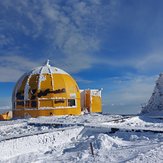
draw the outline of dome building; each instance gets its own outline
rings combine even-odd
[[[28,116],[35,117],[41,116],[58,115],[64,115],[68,114],[77,115],[81,113],[80,100],[80,91],[76,82],[69,74],[62,70],[58,68],[50,66],[48,60],[47,63],[43,66],[36,68],[29,72],[24,74],[18,81],[16,85],[15,89],[13,93],[13,97],[12,101],[13,105],[13,117],[24,117]]]
[[[62,70],[58,68],[49,65],[49,60],[45,65],[36,68],[29,72],[24,74],[18,81],[13,92],[12,102],[13,108],[13,118],[36,117],[41,116],[64,115],[80,115],[82,110],[86,109],[85,108],[91,112],[91,105],[86,102],[86,95],[84,95],[82,90],[82,100],[81,97],[81,92],[76,82],[69,74]],[[101,108],[95,109],[94,108],[93,112],[101,112]],[[98,97],[98,103],[101,103],[101,98]],[[89,97],[91,104],[91,97]],[[96,90],[96,91],[102,91],[100,90]],[[97,104],[97,99],[96,102]]]

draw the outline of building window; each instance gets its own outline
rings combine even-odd
[[[68,106],[76,106],[76,103],[75,99],[68,99]]]
[[[35,101],[31,101],[31,106],[32,108],[36,108],[37,106],[37,102]]]
[[[19,100],[24,100],[24,92],[17,92],[16,95],[16,99]]]
[[[17,106],[24,106],[24,101],[18,101],[16,102]]]

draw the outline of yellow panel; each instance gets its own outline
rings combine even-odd
[[[58,97],[58,93],[55,92],[63,92],[63,88],[64,90],[66,89],[65,86],[64,79],[63,81],[62,76],[63,75],[59,74],[54,75],[53,73],[52,77],[50,74],[46,74],[46,76],[44,73],[44,75],[46,79],[46,80],[41,82],[41,87],[39,92],[41,93],[40,95],[42,96],[38,98],[47,98],[62,97],[66,97],[66,93],[59,93],[59,95]],[[52,86],[52,79],[53,77],[54,89]]]
[[[64,78],[65,83],[67,90],[67,92],[68,94],[73,93],[78,93],[77,96],[80,97],[80,94],[79,89],[77,85],[75,80],[70,76],[69,75],[65,75]]]
[[[80,115],[81,113],[81,112],[80,108],[76,107],[78,108],[74,108],[58,109],[52,109],[36,110],[14,110],[13,113],[13,117],[20,118],[24,118],[29,116],[30,117],[46,116],[50,116],[54,115],[52,116],[59,115]]]
[[[63,99],[55,99],[54,102],[54,107],[65,106],[67,106],[67,100]]]
[[[59,92],[60,89],[60,93],[56,93],[53,94],[53,97],[60,97],[67,98],[67,90],[64,79],[65,75],[66,74],[53,74],[54,86],[54,91],[57,92],[58,89],[58,92]],[[61,90],[65,90],[65,92],[63,91]]]
[[[91,108],[91,112],[102,112],[102,106],[100,105],[102,105],[101,101],[101,97],[99,96],[92,96],[92,102],[91,106],[92,104]]]
[[[53,107],[53,100],[40,100],[39,103],[40,107]]]
[[[42,77],[46,79],[44,80],[42,80],[40,84],[40,89],[42,90],[46,90],[47,88],[51,90],[53,89],[52,86],[52,79],[50,74],[41,74],[44,76]]]

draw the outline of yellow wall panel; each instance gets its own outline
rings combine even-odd
[[[52,79],[50,74],[40,74],[43,76],[39,78],[41,78],[40,88],[41,90],[45,90],[48,89],[53,90],[52,85]]]
[[[102,112],[102,108],[101,97],[97,96],[92,96],[92,102],[91,111],[94,112]]]
[[[80,115],[81,113],[81,112],[80,108],[68,108],[64,109],[53,109],[37,110],[13,110],[13,117],[21,118],[28,117],[32,117],[45,116],[66,115]]]
[[[66,108],[67,104],[67,100],[65,99],[55,99],[54,102],[54,107],[56,107],[65,106]]]
[[[53,107],[53,100],[40,100],[39,103],[39,107]]]

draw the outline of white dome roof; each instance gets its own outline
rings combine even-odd
[[[49,64],[49,60],[47,60],[46,64],[42,66],[36,68],[29,72],[29,74],[32,74],[30,75],[35,74],[65,74],[70,75],[68,73],[63,70],[56,67],[54,67]]]

